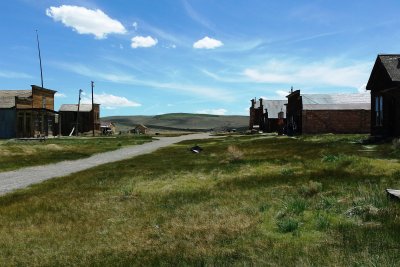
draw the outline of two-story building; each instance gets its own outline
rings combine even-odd
[[[0,138],[28,138],[35,137],[52,136],[55,128],[55,116],[57,112],[54,111],[54,95],[56,91],[32,85],[30,90],[0,90]]]

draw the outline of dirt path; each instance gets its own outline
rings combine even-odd
[[[71,161],[63,161],[58,163],[40,166],[29,167],[7,172],[0,173],[0,195],[3,195],[14,190],[26,187],[32,184],[41,182],[52,178],[64,176],[101,165],[107,163],[118,161],[134,157],[140,155],[150,153],[156,150],[182,141],[188,140],[214,138],[208,134],[202,133],[200,134],[194,134],[175,137],[160,137],[159,139],[152,142],[139,145],[122,148],[118,150],[96,154],[88,158]]]

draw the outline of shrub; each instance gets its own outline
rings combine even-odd
[[[288,217],[290,218],[283,218],[277,221],[277,224],[279,232],[283,233],[287,233],[292,232],[297,230],[299,226],[299,224],[298,220]]]
[[[337,202],[336,198],[327,196],[323,196],[321,199],[321,200],[318,205],[319,210],[320,209],[327,210],[331,209],[335,206]]]
[[[309,184],[302,185],[299,190],[299,193],[304,196],[309,197],[313,196],[322,191],[322,183],[313,181],[312,180],[307,183]]]
[[[392,144],[392,148],[395,150],[399,150],[400,148],[400,138],[395,138],[394,140],[393,138]]]
[[[227,149],[228,156],[230,161],[237,161],[242,159],[243,157],[243,153],[238,147],[233,145],[229,145]]]

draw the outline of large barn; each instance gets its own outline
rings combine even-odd
[[[61,134],[64,135],[76,134],[76,126],[78,123],[78,132],[81,133],[89,132],[93,130],[93,126],[96,131],[100,131],[100,122],[99,118],[100,110],[100,104],[94,104],[94,112],[92,112],[92,104],[79,104],[79,118],[78,115],[78,104],[63,104],[60,108],[59,112],[61,120]]]
[[[249,130],[253,130],[267,132],[282,132],[285,122],[285,106],[287,102],[286,100],[267,100],[260,98],[259,100],[253,99],[251,101],[249,124]]]
[[[344,133],[370,133],[370,111],[371,107],[369,94],[364,93],[362,94],[301,94],[299,89],[292,92],[287,96],[288,100],[287,109],[287,131],[288,135],[295,134]]]
[[[371,135],[375,136],[390,137],[400,137],[400,55],[378,55],[373,68],[366,88],[371,91]]]
[[[49,136],[53,135],[55,123],[54,98],[56,91],[40,87],[32,84],[30,90],[0,90],[0,138],[25,138]]]

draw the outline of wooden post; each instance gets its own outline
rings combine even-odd
[[[94,104],[94,83],[95,82],[91,81],[91,85],[92,99],[92,113],[93,127],[92,134],[94,138],[95,135],[95,119]]]
[[[79,92],[79,97],[78,104],[77,113],[76,128],[76,136],[78,136],[79,130],[79,116],[80,104],[82,89],[80,89]]]

